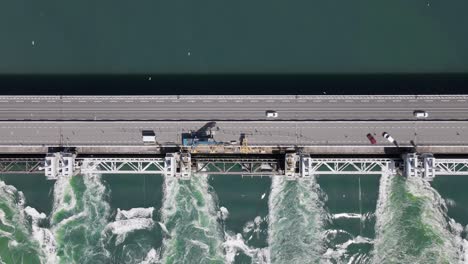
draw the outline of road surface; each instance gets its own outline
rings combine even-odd
[[[413,110],[426,110],[429,114],[428,120],[468,120],[468,96],[464,95],[436,96],[332,96],[324,95],[322,96],[88,96],[0,96],[0,121],[33,120],[124,120],[171,121],[175,120],[190,121],[201,121],[218,120],[222,121],[245,120],[268,120],[265,115],[265,110],[272,110],[277,111],[279,116],[273,120],[279,121],[296,120],[302,121],[307,120],[415,120]]]
[[[468,146],[468,122],[454,121],[314,121],[295,122],[287,121],[268,122],[264,121],[257,121],[243,122],[231,121],[229,122],[217,122],[215,139],[221,142],[238,141],[241,133],[245,134],[250,145],[266,145],[270,146],[283,145],[330,146],[340,146],[371,145],[366,136],[367,133],[372,133],[377,141],[377,146],[394,146],[380,135],[386,131],[402,145],[410,146],[410,140],[419,145],[448,146]],[[0,122],[0,145],[17,146],[43,145],[48,146],[139,146],[143,145],[141,131],[150,129],[155,131],[157,143],[162,144],[181,143],[181,134],[192,130],[196,130],[203,126],[205,122],[144,122],[140,121],[130,122],[89,122],[77,121],[71,122],[31,121],[29,122]]]

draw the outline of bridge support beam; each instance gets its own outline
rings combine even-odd
[[[404,167],[404,177],[420,177],[426,180],[431,181],[435,178],[436,174],[435,164],[435,159],[432,153],[424,153],[420,154],[414,153],[407,153],[403,155]]]
[[[294,180],[296,179],[299,172],[299,165],[298,167],[299,158],[298,154],[294,153],[287,153],[285,157],[285,173],[286,179],[290,180]]]
[[[44,165],[43,169],[45,170],[45,175],[47,179],[51,180],[55,180],[59,177],[70,177],[77,173],[75,162],[76,154],[67,152],[58,152],[54,153],[48,153],[46,156]]]
[[[176,177],[177,175],[178,164],[180,159],[179,153],[167,153],[165,158],[164,167],[164,175],[167,177]]]
[[[308,178],[312,178],[311,165],[312,167],[312,160],[310,156],[311,155],[301,154],[300,157],[300,177],[308,179]]]
[[[182,153],[181,156],[179,165],[180,165],[181,178],[184,179],[190,179],[191,177],[191,171],[192,167],[191,154],[189,153]]]

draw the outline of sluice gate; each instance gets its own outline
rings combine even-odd
[[[322,158],[312,157],[308,154],[300,153],[288,153],[274,157],[268,157],[244,155],[227,157],[214,155],[193,155],[189,153],[167,153],[165,157],[79,157],[75,153],[63,152],[47,153],[46,158],[0,158],[0,173],[44,173],[47,178],[52,180],[64,176],[70,176],[82,173],[113,174],[161,174],[167,177],[172,177],[184,179],[190,179],[192,175],[200,173],[212,175],[274,176],[283,176],[290,180],[311,178],[316,175],[355,174],[370,174],[379,175],[383,173],[394,173],[398,172],[405,177],[421,177],[429,181],[440,175],[468,175],[468,159],[437,159],[431,154],[406,153],[399,158]]]

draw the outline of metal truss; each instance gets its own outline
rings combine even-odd
[[[435,171],[436,175],[468,175],[468,159],[435,159]]]
[[[82,164],[80,164],[81,169],[81,173],[113,174],[164,174],[164,159],[160,158],[86,158],[77,161]]]
[[[370,158],[366,159],[335,159],[331,158],[327,159],[319,159],[311,158],[311,167],[310,172],[312,175],[329,174],[381,174],[393,168],[394,160],[392,159],[374,159]]]
[[[256,175],[260,176],[265,175],[277,175],[282,173],[277,159],[255,159],[227,158],[222,158],[218,159],[214,158],[198,158],[193,160],[195,160],[197,167],[197,169],[193,172],[197,173],[212,174],[243,175]]]
[[[24,173],[43,173],[41,170],[41,166],[42,166],[44,162],[44,158],[1,158],[0,161],[0,173],[19,173],[17,174]]]

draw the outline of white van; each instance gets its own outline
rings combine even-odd
[[[278,117],[278,113],[275,111],[270,110],[266,111],[266,117],[269,118],[276,118]]]
[[[155,144],[156,142],[156,136],[154,131],[152,130],[143,130],[142,133],[142,139],[144,144]]]
[[[413,112],[414,116],[414,117],[419,118],[426,118],[428,117],[428,113],[422,110],[416,110]]]

